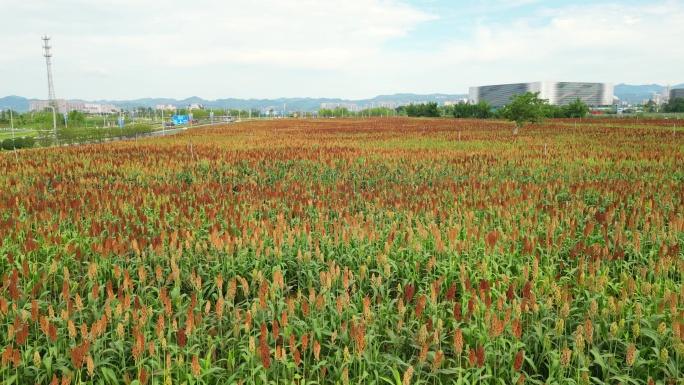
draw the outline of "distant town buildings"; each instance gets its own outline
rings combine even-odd
[[[361,109],[358,105],[353,103],[348,103],[336,102],[334,103],[321,103],[321,109],[325,109],[334,110],[339,108],[340,109],[345,109],[345,108],[349,111],[351,111],[356,112],[361,110]]]
[[[173,111],[177,109],[177,107],[171,104],[157,104],[156,106],[156,110]]]
[[[444,102],[444,106],[451,106],[459,104],[463,104],[468,102],[468,98],[461,98],[463,99],[449,100],[445,100]]]
[[[423,104],[427,104],[427,101],[409,101],[405,102],[385,101],[379,101],[377,102],[371,102],[360,106],[354,103],[337,102],[333,102],[321,103],[320,106],[321,109],[326,109],[330,110],[341,109],[345,108],[349,111],[354,112],[358,112],[364,110],[378,108],[394,109],[411,104],[418,105]]]
[[[63,99],[56,99],[55,101],[57,112],[64,114],[74,110],[88,114],[117,113],[119,112],[119,108],[111,104],[96,104],[77,101],[70,101]],[[46,100],[36,100],[34,101],[29,101],[29,107],[30,111],[43,111],[51,106],[50,102]]]
[[[372,104],[377,106],[374,107],[381,108],[395,109],[399,107],[404,104],[397,102],[388,102],[380,101],[382,102],[372,103]]]
[[[652,103],[656,105],[660,105],[667,104],[671,101],[678,98],[684,98],[684,88],[676,89],[671,89],[669,84],[661,93],[654,91],[651,98],[643,100],[643,104]]]
[[[469,87],[469,98],[472,103],[477,103],[482,100],[495,106],[504,106],[510,101],[510,97],[514,95],[522,95],[528,92],[539,92],[539,98],[548,100],[549,104],[556,105],[566,105],[578,98],[584,103],[590,106],[601,106],[612,105],[614,101],[614,87],[612,83],[561,82],[544,81],[538,82],[507,84]]]
[[[668,103],[667,102],[667,97],[663,97],[663,95],[659,93],[655,92],[653,92],[653,95],[651,99],[656,105],[660,105]]]

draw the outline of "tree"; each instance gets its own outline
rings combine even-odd
[[[489,104],[485,100],[481,100],[476,104],[472,104],[469,102],[463,103],[459,103],[453,106],[452,113],[455,118],[472,118],[485,119],[493,117],[493,105]]]
[[[192,113],[193,117],[193,120],[197,121],[198,120],[203,119],[209,116],[209,112],[211,111],[198,109],[194,109],[189,113]]]
[[[49,122],[51,125],[52,121],[52,114],[51,110],[49,113],[46,111],[38,111],[33,114],[33,122],[36,123],[45,123]]]
[[[17,119],[20,125],[26,125],[27,123],[28,114],[24,113],[21,113],[17,115],[19,116],[15,116],[14,119]]]
[[[555,105],[549,104],[547,103],[542,106],[542,109],[544,113],[544,118],[552,119],[557,118],[562,118],[566,117],[566,111],[567,107],[563,106],[563,107]]]
[[[657,106],[654,100],[650,99],[644,106],[644,110],[647,112],[652,113],[657,111]]]
[[[417,105],[411,104],[405,107],[405,111],[409,117],[439,117],[440,115],[438,104],[435,102],[428,102],[430,103]]]
[[[50,128],[44,127],[40,127],[36,129],[38,132],[37,139],[37,143],[42,147],[48,147],[52,145],[54,141],[54,132],[52,126],[48,127]]]
[[[388,108],[382,107],[374,107],[376,108],[371,108],[363,110],[361,113],[363,116],[378,117],[385,117],[393,115],[393,110]]]
[[[430,117],[441,117],[437,102],[430,102],[425,105],[422,105],[423,109],[423,116]]]
[[[490,118],[492,114],[493,105],[489,104],[485,100],[480,100],[478,103],[472,106],[473,116],[475,118],[483,119]]]
[[[523,95],[514,95],[510,97],[511,102],[505,106],[504,115],[509,121],[515,122],[514,135],[517,135],[519,129],[529,122],[530,123],[535,124],[541,121],[545,118],[544,111],[544,106],[548,104],[548,100],[539,98],[539,92],[532,93],[528,92]]]
[[[334,110],[321,108],[318,112],[318,117],[324,118],[327,117],[332,117],[333,115],[333,111]]]
[[[469,118],[473,117],[473,105],[469,104],[471,103],[469,102],[465,103],[459,103],[453,106],[453,108],[452,113],[455,118]]]
[[[77,124],[83,124],[85,121],[85,114],[81,112],[76,110],[73,110],[68,113],[68,119],[70,123]]]
[[[581,101],[579,97],[574,101],[569,103],[566,108],[566,113],[567,117],[572,118],[582,118],[586,116],[589,112],[589,107]]]
[[[684,98],[676,98],[669,100],[669,103],[664,106],[664,111],[667,112],[684,112]]]

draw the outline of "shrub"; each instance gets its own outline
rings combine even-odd
[[[23,147],[26,148],[33,148],[35,145],[35,141],[34,137],[28,136],[23,138]]]
[[[2,141],[2,148],[5,150],[13,150],[14,148],[14,142],[12,138],[8,138]]]

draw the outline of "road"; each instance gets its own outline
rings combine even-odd
[[[211,122],[206,124],[202,124],[190,126],[183,126],[178,128],[174,128],[166,129],[163,131],[156,131],[149,134],[139,136],[136,138],[129,137],[123,138],[118,137],[105,139],[101,141],[90,142],[86,142],[74,143],[70,145],[66,144],[62,144],[59,146],[78,146],[90,144],[106,143],[115,141],[126,140],[132,140],[164,136],[177,134],[187,130],[192,129],[212,126]]]
[[[177,128],[168,128],[163,131],[156,131],[150,134],[148,137],[152,137],[169,135],[179,133],[186,130],[191,129],[213,126],[211,123],[206,123],[204,124],[196,124],[192,126],[188,125]],[[228,124],[226,123],[220,123],[223,124]]]

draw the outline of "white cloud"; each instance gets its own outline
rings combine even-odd
[[[611,3],[559,6],[536,0],[481,0],[455,8],[450,2],[406,0],[348,0],[342,3],[323,0],[181,1],[87,0],[23,0],[8,10],[0,39],[0,75],[3,92],[31,97],[45,95],[45,65],[39,39],[45,32],[53,37],[53,72],[58,96],[91,99],[163,96],[182,98],[193,94],[206,98],[244,97],[323,96],[359,98],[394,92],[466,92],[469,85],[538,80],[580,80],[643,83],[681,81],[678,65],[684,57],[674,38],[684,36],[684,6],[680,1],[666,0],[634,5]]]
[[[173,0],[162,1],[108,0],[95,2],[82,0],[63,0],[56,2],[25,0],[9,9],[0,42],[8,53],[0,56],[0,69],[7,70],[8,77],[23,77],[22,81],[4,83],[17,94],[42,95],[45,81],[40,36],[46,33],[53,37],[53,68],[56,88],[72,97],[82,97],[83,90],[92,84],[79,84],[79,73],[105,80],[109,75],[112,83],[101,83],[95,92],[120,88],[130,79],[133,84],[137,78],[153,84],[162,82],[161,73],[177,78],[190,71],[213,66],[231,67],[248,65],[266,71],[290,70],[333,71],[347,69],[376,55],[386,42],[408,35],[413,29],[436,17],[399,0],[349,0],[342,2],[315,0],[285,0],[221,1],[197,0],[192,2]],[[222,74],[213,74],[219,80]]]
[[[675,48],[674,36],[684,36],[684,7],[675,1],[661,4],[645,4],[641,6],[623,6],[615,4],[602,4],[546,9],[534,15],[503,23],[482,23],[477,26],[472,39],[452,39],[432,59],[440,58],[456,67],[478,67],[470,85],[539,80],[583,80],[617,82],[639,82],[650,77],[650,82],[666,82],[679,79],[667,79],[668,76],[680,76],[681,72],[677,68],[684,58],[681,51]]]
[[[98,68],[85,68],[83,69],[83,73],[96,77],[100,77],[105,78],[110,76],[110,72],[108,69],[100,67],[96,67]]]
[[[332,69],[348,66],[374,52],[387,41],[407,35],[416,26],[433,18],[428,14],[394,1],[378,1],[354,0],[343,2],[315,1],[262,1],[243,3],[238,7],[226,7],[218,12],[204,13],[201,8],[182,13],[166,12],[165,20],[179,20],[178,24],[164,35],[178,49],[166,49],[161,45],[157,52],[162,51],[161,59],[172,66],[189,67],[203,64],[236,63],[268,64],[273,67],[308,69]]]

